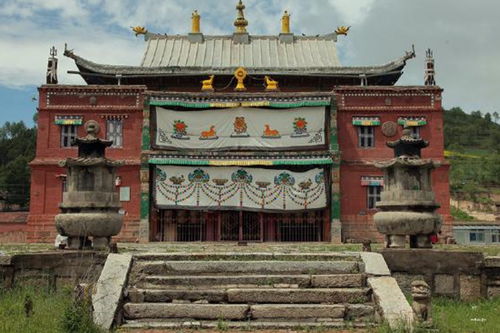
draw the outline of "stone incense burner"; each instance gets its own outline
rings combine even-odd
[[[395,158],[388,161],[376,163],[376,166],[384,170],[384,188],[381,194],[381,200],[376,205],[379,210],[373,217],[378,231],[386,236],[386,246],[390,248],[405,248],[406,236],[410,236],[410,248],[431,248],[430,235],[439,233],[443,219],[434,211],[441,206],[436,202],[431,185],[431,171],[440,164],[428,159],[421,159],[421,149],[428,146],[428,141],[412,138],[410,129],[404,129],[402,137],[398,140],[386,144],[395,150]]]
[[[84,123],[87,136],[75,139],[74,144],[78,146],[78,158],[68,158],[60,163],[61,167],[67,167],[67,190],[63,195],[63,201],[60,205],[62,213],[55,217],[56,227],[60,234],[68,237],[68,246],[72,249],[79,249],[90,247],[89,237],[92,237],[92,247],[96,249],[107,249],[112,236],[116,235],[120,232],[124,217],[118,213],[121,206],[119,200],[118,194],[115,189],[116,170],[123,162],[110,160],[105,158],[105,149],[111,145],[113,141],[98,139],[99,126],[96,121],[91,120]]]

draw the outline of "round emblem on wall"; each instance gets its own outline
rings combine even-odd
[[[382,132],[386,137],[390,137],[394,136],[397,132],[397,125],[396,123],[392,121],[388,121],[388,122],[383,123],[382,128]]]

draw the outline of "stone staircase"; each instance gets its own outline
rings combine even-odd
[[[231,328],[253,328],[282,329],[298,327],[323,327],[327,328],[364,327],[375,323],[376,313],[371,290],[368,286],[364,266],[359,254],[354,253],[302,254],[228,254],[146,254],[134,255],[120,313],[122,328],[145,329],[212,328],[224,329]]]

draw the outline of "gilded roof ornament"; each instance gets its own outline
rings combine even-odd
[[[149,32],[148,31],[145,27],[141,26],[134,26],[136,27],[131,27],[132,31],[134,32],[136,37],[139,35],[145,35]]]
[[[248,74],[245,68],[241,67],[239,67],[234,73],[234,77],[236,78],[237,82],[237,84],[234,90],[237,91],[245,91],[247,90],[244,84],[244,81]]]
[[[200,33],[200,23],[201,17],[197,10],[195,10],[192,14],[192,33]]]
[[[290,24],[290,14],[287,12],[289,11],[284,11],[284,13],[281,20],[281,33],[286,34],[287,34],[291,33]]]
[[[338,35],[343,35],[347,36],[348,32],[349,31],[351,26],[341,26],[337,27],[337,28],[335,32]]]
[[[246,26],[248,26],[248,21],[245,19],[244,14],[244,9],[246,8],[242,1],[243,0],[239,0],[239,2],[236,7],[237,11],[237,17],[234,23],[234,25],[236,28],[236,33],[247,33]]]

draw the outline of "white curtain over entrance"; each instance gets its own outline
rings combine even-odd
[[[244,209],[260,211],[298,211],[310,209],[325,208],[327,204],[326,188],[323,168],[317,168],[304,172],[293,172],[286,170],[280,170],[256,168],[224,167],[195,167],[173,166],[157,166],[155,173],[155,195],[156,205],[161,208],[212,209]]]

